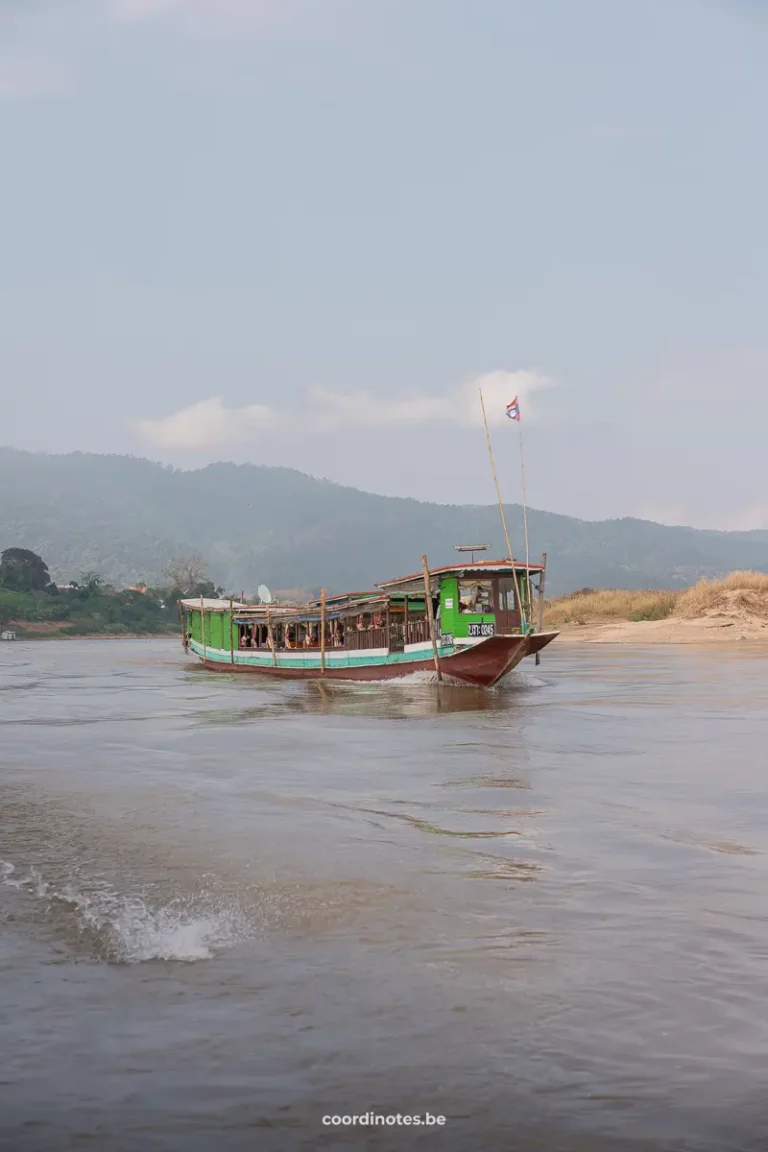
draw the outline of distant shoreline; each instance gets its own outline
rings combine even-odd
[[[29,632],[11,629],[16,632],[16,640],[1,642],[9,644],[27,642],[47,642],[55,640],[64,640],[68,641],[81,640],[113,640],[147,640],[163,638],[180,640],[180,633],[163,632],[159,633],[94,633],[74,634],[61,631]]]

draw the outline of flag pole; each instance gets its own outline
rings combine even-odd
[[[500,488],[494,460],[491,439],[487,420],[482,388],[480,388],[479,393],[490,463],[496,491],[498,504],[502,522],[508,557],[513,567],[513,572],[512,576],[516,599],[519,607],[522,627],[526,629],[525,613],[514,569],[514,562],[508,532],[503,503],[501,497]]]
[[[522,501],[524,530],[525,552],[527,591],[528,597],[530,600],[530,593],[529,546],[527,512],[527,505],[524,456],[523,444],[522,419],[518,417],[519,442],[521,473]]]

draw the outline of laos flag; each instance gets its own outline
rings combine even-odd
[[[517,395],[512,402],[506,406],[506,415],[513,420],[520,421],[520,407]]]

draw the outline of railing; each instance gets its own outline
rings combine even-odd
[[[362,630],[351,628],[346,631],[344,647],[349,650],[367,650],[387,647],[387,633],[385,628],[378,627]]]
[[[409,621],[406,628],[406,643],[411,644],[427,642],[431,639],[428,620],[418,620],[416,621]]]

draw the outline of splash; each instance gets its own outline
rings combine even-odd
[[[438,683],[436,671],[417,670],[403,675],[394,675],[390,678],[384,678],[378,681],[362,680],[355,680],[334,682],[334,688],[337,683],[371,688],[377,685],[410,687],[417,686],[430,686]],[[471,686],[456,678],[443,673],[443,683],[453,686],[466,688]]]
[[[504,676],[499,682],[497,687],[507,689],[512,688],[518,690],[522,689],[537,688],[546,686],[546,681],[534,674],[520,669],[513,669]]]
[[[490,688],[480,688],[443,672],[442,683],[446,685],[472,691],[492,692],[500,688],[525,689],[545,686],[546,682],[534,674],[516,669],[507,673],[497,684]],[[438,684],[436,671],[421,669],[399,676],[394,676],[379,681],[361,680],[334,681],[334,689],[339,686],[374,688],[378,685],[409,688],[416,686],[432,686]]]
[[[138,963],[155,960],[190,962],[211,959],[219,951],[243,940],[250,934],[247,919],[237,907],[217,907],[215,901],[202,895],[192,899],[177,899],[153,909],[142,896],[123,896],[105,882],[86,885],[68,884],[59,890],[47,880],[33,867],[24,875],[17,878],[15,866],[8,861],[0,861],[0,884],[14,888],[46,903],[46,912],[51,917],[73,915],[78,934],[89,941],[98,957],[116,963]]]

